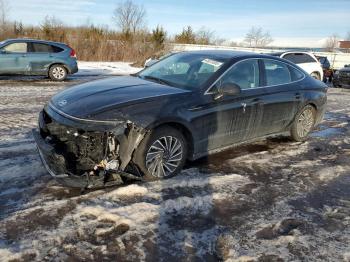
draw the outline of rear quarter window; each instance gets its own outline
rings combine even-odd
[[[55,53],[59,53],[63,51],[64,51],[64,49],[60,47],[52,45],[53,52]]]
[[[291,74],[291,80],[293,81],[297,81],[303,79],[305,76],[301,71],[291,66],[288,66]]]

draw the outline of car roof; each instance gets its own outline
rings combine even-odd
[[[57,45],[63,46],[67,46],[66,44],[59,42],[50,41],[37,39],[23,38],[15,38],[13,39],[8,39],[2,42],[2,43],[17,42],[32,42],[41,43]]]
[[[280,56],[284,54],[296,53],[301,54],[299,53],[312,55],[312,52],[299,50],[286,50],[288,51],[284,51],[269,53],[269,55],[274,56]]]
[[[272,58],[276,59],[276,57],[273,57],[269,54],[262,54],[254,52],[239,51],[231,50],[199,50],[195,51],[185,51],[183,52],[194,54],[205,55],[209,55],[219,57],[224,59],[243,58]]]

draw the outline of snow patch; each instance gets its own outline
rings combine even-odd
[[[148,191],[146,187],[141,186],[134,184],[123,187],[121,187],[107,194],[106,197],[115,198],[115,197],[128,196],[128,197],[133,196],[141,196],[146,195]]]
[[[78,73],[75,74],[75,76],[79,76],[100,75],[127,75],[139,72],[142,68],[132,67],[131,64],[133,63],[125,62],[93,62],[79,61],[78,64],[79,69]]]

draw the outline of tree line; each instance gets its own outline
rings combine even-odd
[[[78,26],[73,26],[67,25],[57,18],[53,16],[46,16],[40,24],[36,26],[25,25],[19,21],[9,21],[10,6],[8,0],[0,0],[0,41],[10,38],[18,38],[22,37],[63,42],[67,43],[75,49],[80,60],[91,61],[133,61],[140,65],[148,58],[160,56],[166,53],[170,50],[169,43],[217,45],[260,47],[266,47],[272,43],[273,39],[268,31],[264,31],[261,27],[252,27],[246,34],[242,43],[232,42],[216,36],[215,32],[205,27],[195,30],[190,26],[186,26],[177,34],[170,36],[163,26],[159,25],[156,28],[149,30],[146,25],[146,19],[147,13],[143,6],[136,4],[131,0],[125,0],[117,5],[113,12],[112,16],[113,20],[118,28],[118,30],[112,30],[106,27],[98,26],[88,22],[84,25]],[[329,45],[334,44],[334,38],[329,40]]]

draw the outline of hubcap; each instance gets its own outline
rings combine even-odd
[[[155,141],[150,147],[146,155],[146,167],[150,173],[152,175],[159,178],[168,176],[172,174],[180,164],[183,156],[183,149],[180,141],[176,137],[170,136],[164,136]]]
[[[52,72],[52,74],[56,79],[60,79],[64,78],[66,73],[64,68],[60,67],[55,67]]]
[[[299,117],[298,121],[297,130],[298,135],[302,138],[307,136],[311,131],[313,127],[314,123],[314,118],[312,109],[308,108],[304,110]]]

